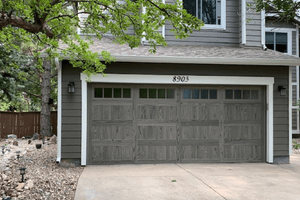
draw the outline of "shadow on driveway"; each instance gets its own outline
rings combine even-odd
[[[149,164],[138,165],[136,164],[126,165],[87,166],[82,173],[77,186],[75,200],[80,200],[117,199],[119,200],[148,199],[193,199],[198,200],[207,199],[211,200],[226,199],[234,199],[238,200],[253,199],[287,199],[300,200],[300,155],[291,155],[291,164],[274,165],[263,163],[233,164]]]

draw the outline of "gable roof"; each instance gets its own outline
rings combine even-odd
[[[127,44],[123,45],[113,43],[109,38],[104,38],[100,41],[93,38],[94,44],[90,44],[90,51],[99,53],[104,50],[110,52],[112,56],[116,58],[118,62],[140,62],[163,63],[183,63],[206,64],[231,64],[254,65],[269,65],[292,66],[300,65],[300,59],[297,57],[274,51],[269,49],[265,51],[261,48],[226,47],[208,46],[184,45],[169,45],[166,47],[158,46],[155,54],[149,53],[150,46],[139,46],[138,48],[130,49]],[[61,45],[60,48],[65,48],[67,45]]]

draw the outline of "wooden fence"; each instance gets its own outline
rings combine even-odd
[[[40,133],[40,112],[2,112],[1,110],[0,115],[0,138],[6,138],[7,135],[11,134],[15,134],[19,138],[23,137],[24,136],[31,135],[31,136],[35,133]],[[57,134],[57,111],[51,111],[51,126],[52,134]]]

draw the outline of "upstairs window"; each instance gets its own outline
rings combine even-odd
[[[275,32],[266,32],[266,47],[270,49],[284,53],[288,53],[288,35],[287,33]]]
[[[225,10],[226,3],[225,5],[225,0],[183,0],[183,6],[187,11],[190,14],[197,17],[203,21],[205,25],[204,27],[221,27],[225,28],[225,22],[221,19],[225,17],[223,16],[222,18],[222,6]]]

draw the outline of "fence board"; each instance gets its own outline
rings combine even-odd
[[[31,136],[35,133],[40,133],[40,112],[2,112],[1,110],[0,115],[0,138],[6,138],[7,135],[11,134],[15,134],[19,138],[23,137],[24,136],[31,135]],[[57,111],[51,111],[51,126],[52,134],[57,134]]]

